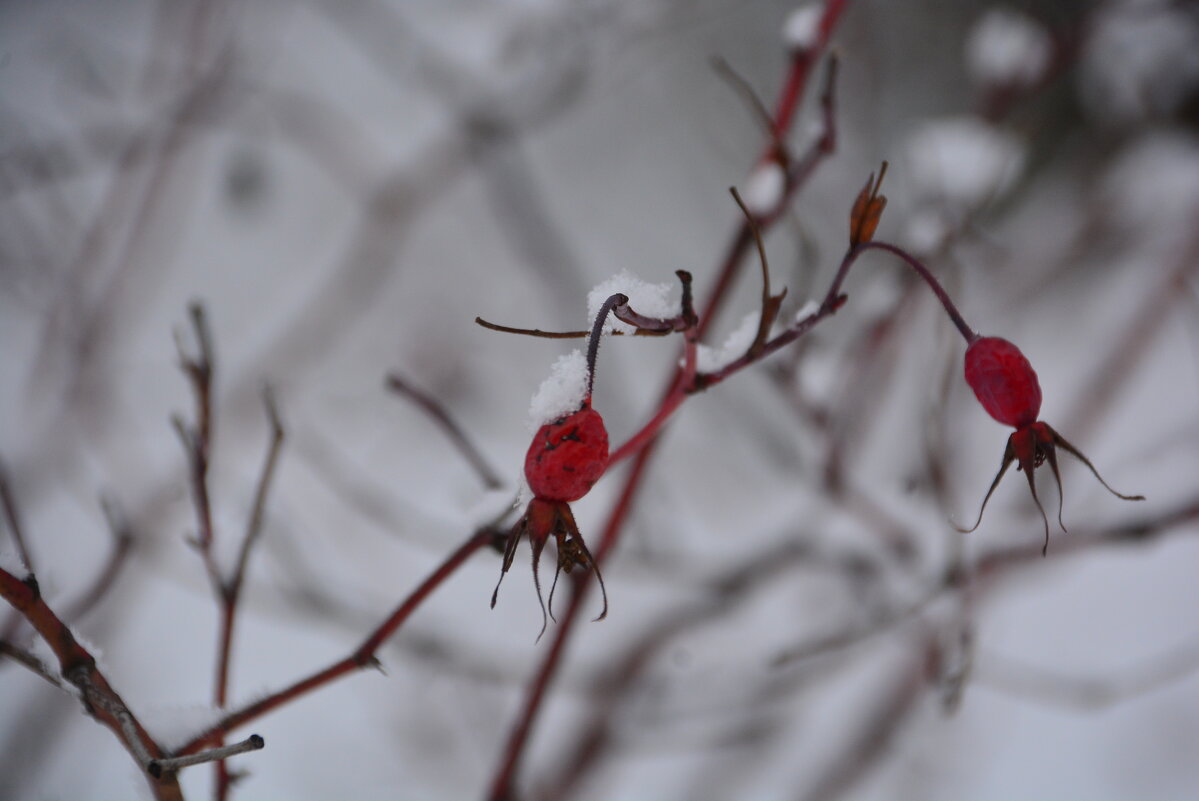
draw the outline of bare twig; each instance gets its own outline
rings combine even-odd
[[[22,665],[57,688],[69,692],[68,685],[57,676],[50,672],[49,668],[37,657],[27,650],[6,641],[0,641],[0,653],[12,660]]]
[[[439,426],[450,441],[459,451],[475,471],[483,484],[490,489],[497,489],[503,486],[503,481],[498,472],[491,464],[439,401],[428,393],[416,387],[409,381],[394,371],[387,378],[387,386],[395,392],[411,400],[430,416]]]
[[[391,637],[420,605],[478,550],[493,544],[496,534],[493,530],[486,528],[473,534],[400,603],[398,607],[349,655],[326,668],[316,672],[269,696],[224,716],[218,723],[195,737],[176,751],[175,755],[186,755],[194,753],[222,739],[227,733],[258,718],[351,672],[378,665],[376,652],[387,639]]]
[[[7,472],[3,462],[0,462],[0,504],[3,508],[3,513],[16,549],[26,569],[30,571],[34,571],[34,563],[25,538],[18,508],[15,502]]]
[[[989,651],[979,654],[975,676],[979,684],[1041,702],[1082,712],[1091,712],[1108,708],[1172,684],[1195,674],[1199,669],[1199,641],[1192,639],[1164,653],[1135,663],[1109,675],[1079,676],[1034,665]]]
[[[263,748],[265,744],[264,740],[260,735],[254,734],[242,741],[225,746],[210,749],[191,755],[150,760],[147,765],[147,771],[151,776],[159,777],[168,772],[174,772],[184,767],[225,759],[229,757]]]
[[[250,554],[260,537],[264,520],[266,501],[270,491],[275,473],[279,455],[285,438],[285,431],[280,419],[273,392],[269,386],[263,389],[263,403],[271,429],[270,440],[256,490],[250,515],[233,574],[228,582],[226,591],[231,603],[236,603],[243,583]]]

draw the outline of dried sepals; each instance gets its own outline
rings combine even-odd
[[[969,529],[958,529],[967,533],[977,529],[988,501],[1013,461],[1024,472],[1032,495],[1044,522],[1045,538],[1042,554],[1047,554],[1049,535],[1048,519],[1037,493],[1034,476],[1035,469],[1045,463],[1049,464],[1058,488],[1059,502],[1058,519],[1061,530],[1066,531],[1062,518],[1063,490],[1057,456],[1059,448],[1081,461],[1110,493],[1124,500],[1144,500],[1144,496],[1119,494],[1102,478],[1090,460],[1046,423],[1038,420],[1042,397],[1036,373],[1017,346],[1000,337],[977,337],[972,340],[965,354],[965,379],[986,411],[998,421],[1016,429],[1009,437],[1001,466],[984,497],[976,522]]]
[[[979,526],[988,501],[1013,461],[1017,466],[1017,470],[1024,471],[1032,496],[1044,521],[1045,539],[1041,555],[1046,555],[1049,541],[1049,526],[1047,516],[1038,496],[1034,478],[1034,470],[1045,462],[1049,464],[1058,488],[1059,502],[1058,519],[1062,532],[1067,531],[1061,516],[1064,496],[1057,456],[1059,448],[1081,461],[1110,493],[1123,500],[1136,501],[1144,500],[1144,496],[1122,494],[1111,487],[1102,477],[1088,458],[1063,438],[1048,424],[1041,420],[1018,428],[1009,437],[1001,466],[983,500],[976,522],[969,528],[958,528],[964,533],[972,532]]]
[[[873,172],[853,203],[850,218],[850,244],[851,248],[872,240],[888,198],[880,194],[881,185],[887,169],[887,162],[883,161],[876,180]]]
[[[574,568],[593,569],[600,585],[603,601],[601,613],[596,617],[597,621],[606,617],[608,609],[606,590],[601,573],[579,532],[569,505],[565,502],[534,498],[529,504],[524,515],[509,533],[504,552],[502,570],[491,599],[491,608],[495,607],[500,586],[514,560],[516,549],[522,537],[527,537],[530,544],[534,583],[543,615],[543,625],[538,637],[545,633],[552,610],[552,603],[559,576],[562,572],[571,573]],[[551,536],[555,539],[558,559],[549,597],[549,614],[540,581],[539,564],[544,547]]]

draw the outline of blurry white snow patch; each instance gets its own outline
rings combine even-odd
[[[939,251],[944,244],[952,229],[951,223],[940,210],[925,208],[915,212],[907,219],[903,234],[905,243],[909,249],[919,254],[930,254]]]
[[[761,310],[756,310],[747,314],[719,348],[715,348],[701,344],[697,346],[697,369],[703,373],[715,372],[744,355],[753,342],[757,332],[761,317]]]
[[[0,568],[10,573],[16,577],[22,579],[28,576],[30,571],[17,551],[12,548],[7,548],[0,551]]]
[[[812,3],[800,7],[791,12],[786,19],[783,26],[783,36],[784,44],[789,48],[795,50],[806,50],[815,46],[818,40],[820,23],[823,15],[823,8],[820,4]]]
[[[1135,233],[1176,232],[1191,236],[1194,221],[1199,218],[1199,142],[1185,135],[1158,132],[1145,135],[1133,141],[1116,159],[1105,175],[1102,183],[1104,200],[1113,211],[1114,222]]]
[[[1049,35],[1039,23],[1023,14],[1007,8],[991,8],[976,24],[966,41],[966,62],[973,79],[983,85],[1017,86],[1022,87],[1031,85],[1044,76],[1050,62],[1052,44]]]
[[[150,734],[164,749],[169,751],[185,744],[198,735],[206,731],[219,722],[227,711],[212,706],[196,704],[198,705],[150,705],[138,709],[139,720]]]
[[[672,283],[653,284],[646,282],[626,269],[597,285],[588,293],[588,330],[606,299],[619,292],[629,297],[629,304],[634,311],[646,317],[667,318],[678,316],[681,312],[680,302],[672,299],[675,287]],[[620,331],[630,333],[635,330],[634,326],[621,322],[609,313],[604,326],[604,332]]]
[[[71,630],[75,640],[79,645],[91,654],[95,661],[97,669],[101,672],[111,676],[104,660],[104,655],[102,650],[93,643],[89,641],[80,632],[77,625],[73,625]]]
[[[550,376],[544,380],[532,398],[529,413],[529,427],[534,431],[542,426],[579,409],[585,399],[587,387],[587,368],[585,356],[578,348],[569,353],[559,357],[552,366]]]
[[[760,217],[769,215],[778,208],[782,200],[786,182],[786,175],[781,165],[772,159],[757,165],[748,177],[741,196],[751,214]]]
[[[816,347],[806,351],[796,378],[796,382],[802,395],[809,400],[819,402],[827,402],[832,398],[844,371],[844,365],[839,354],[825,347]]]
[[[1128,122],[1147,116],[1173,113],[1199,83],[1199,18],[1182,3],[1175,9],[1166,4],[1125,3],[1108,3],[1098,12],[1093,34],[1087,38],[1080,73],[1082,100],[1096,116],[1120,122]]]
[[[794,320],[797,324],[806,318],[815,314],[819,311],[821,305],[810,299],[802,305],[800,309],[796,312]]]
[[[1025,148],[1017,138],[974,117],[952,117],[925,123],[908,138],[905,153],[915,193],[923,198],[971,208],[976,207],[1008,188],[1018,175],[1023,165]]]

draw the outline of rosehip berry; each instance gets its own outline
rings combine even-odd
[[[1033,423],[1037,420],[1042,400],[1042,396],[1036,374],[1027,359],[1013,343],[998,337],[980,337],[967,347],[965,358],[965,378],[986,411],[999,422],[1017,428]]]
[[[1045,542],[1041,553],[1046,554],[1049,538],[1049,523],[1037,494],[1033,473],[1036,467],[1048,462],[1058,487],[1059,501],[1059,524],[1065,532],[1061,514],[1062,487],[1056,449],[1065,450],[1086,465],[1105,488],[1114,495],[1124,500],[1144,500],[1143,496],[1122,495],[1107,484],[1087,457],[1058,434],[1049,424],[1038,420],[1042,397],[1036,374],[1027,359],[1013,343],[998,337],[979,337],[972,340],[965,354],[965,378],[983,407],[995,420],[1017,429],[1009,437],[1001,466],[984,498],[975,524],[962,532],[974,531],[979,525],[988,500],[1013,462],[1025,473],[1031,493],[1043,519],[1045,530]]]
[[[525,475],[534,496],[539,499],[570,502],[582,498],[601,477],[607,465],[608,453],[608,437],[601,415],[593,409],[588,401],[578,411],[542,426],[537,432],[528,450],[525,462]]]
[[[549,599],[549,616],[559,575],[563,572],[570,573],[575,567],[594,571],[603,595],[603,607],[596,621],[606,617],[608,607],[606,591],[600,570],[583,540],[568,503],[584,497],[603,474],[608,462],[608,435],[601,415],[592,408],[591,399],[600,337],[605,319],[614,307],[627,302],[627,296],[617,294],[608,298],[599,310],[592,329],[588,348],[586,393],[579,410],[539,427],[526,454],[525,475],[534,496],[522,517],[510,531],[505,545],[501,573],[491,599],[491,607],[495,606],[500,585],[513,562],[517,545],[522,537],[527,537],[531,546],[534,583],[543,613],[542,635],[548,623],[546,603],[542,596],[539,574],[540,557],[546,543],[553,536],[557,549],[557,565]]]

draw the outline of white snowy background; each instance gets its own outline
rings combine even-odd
[[[269,433],[258,392],[273,385],[288,434],[261,544],[251,564],[231,671],[236,706],[340,659],[472,529],[504,508],[521,483],[530,397],[573,342],[507,336],[475,326],[473,317],[541,329],[587,328],[588,291],[626,269],[654,284],[690,269],[703,298],[739,219],[726,187],[747,185],[766,140],[752,110],[710,63],[723,58],[770,104],[786,71],[784,35],[803,36],[792,5],[772,0],[312,0],[305,2],[11,0],[0,6],[0,450],[48,602],[67,607],[103,565],[110,544],[98,497],[116,498],[138,537],[114,589],[72,623],[136,714],[169,746],[210,722],[217,610],[195,551],[184,456],[168,419],[193,407],[172,341],[194,299],[205,303],[218,350],[212,487],[220,558],[233,561]],[[891,257],[866,255],[848,279],[849,304],[797,347],[687,402],[672,421],[606,577],[611,614],[576,631],[517,778],[528,798],[1173,799],[1199,789],[1199,525],[1193,517],[1140,542],[1070,548],[1098,531],[1194,505],[1199,488],[1199,238],[1199,14],[1193,4],[1136,0],[1036,3],[852,0],[832,42],[839,55],[838,146],[767,239],[775,286],[789,286],[785,317],[824,293],[845,246],[849,206],[868,174],[890,159],[879,238],[913,248],[945,282],[973,327],[1017,341],[1041,375],[1044,418],[1087,454],[1115,488],[1149,496],[1141,505],[1114,499],[1078,463],[1064,459],[1065,525],[1040,560],[1041,524],[1021,473],[1008,474],[977,533],[961,536],[999,464],[1007,431],[984,414],[960,378],[962,342],[932,297]],[[232,761],[249,772],[235,799],[469,799],[484,795],[529,678],[547,648],[523,546],[492,611],[498,554],[478,554],[419,610],[379,654],[387,671],[354,674],[253,724],[267,748]],[[146,785],[111,733],[83,716],[75,700],[11,661],[0,662],[0,799],[145,798]],[[678,354],[679,341],[625,337],[604,342],[594,400],[617,444],[646,420]],[[508,483],[489,493],[421,410],[383,388],[392,370],[432,393],[459,419]],[[560,784],[583,725],[608,715],[609,745],[573,785]],[[614,696],[609,674],[662,620],[689,615]],[[622,477],[618,469],[574,507],[584,538],[600,531]],[[709,342],[716,349],[760,297],[752,259]],[[1037,555],[990,578],[972,571],[980,558],[1015,546]],[[874,634],[799,660],[778,657],[851,631]],[[815,136],[815,85],[790,142],[799,152]],[[746,586],[717,593],[712,579],[757,558]],[[210,767],[183,772],[188,797],[210,796]],[[963,582],[920,602],[959,558]],[[749,200],[767,203],[773,178],[757,177]],[[1053,483],[1037,475],[1051,521],[1057,510]],[[896,555],[894,527],[910,533],[912,553]],[[27,628],[14,641],[39,652]]]

